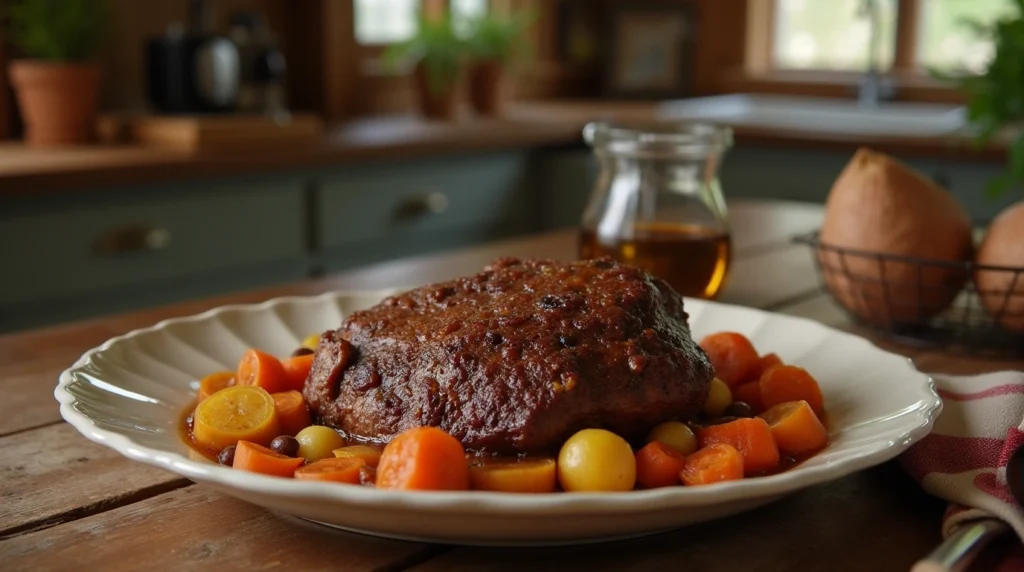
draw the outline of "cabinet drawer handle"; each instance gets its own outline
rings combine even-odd
[[[436,191],[431,191],[411,196],[406,198],[396,206],[394,213],[396,218],[400,220],[407,220],[417,218],[428,215],[437,215],[445,213],[449,206],[449,201],[447,197],[444,193]]]
[[[130,253],[159,251],[167,248],[170,244],[171,234],[169,230],[161,227],[144,225],[132,225],[108,230],[98,237],[94,247],[96,253],[107,256]]]

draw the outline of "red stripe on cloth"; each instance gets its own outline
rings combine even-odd
[[[987,472],[978,474],[973,481],[974,486],[978,489],[1004,502],[1011,504],[1015,503],[1015,499],[1006,487],[998,482],[994,473]]]
[[[1024,433],[1015,427],[1010,427],[1007,432],[1007,436],[998,462],[1000,467],[1006,466],[1010,458],[1017,449],[1024,445]]]
[[[939,395],[944,399],[954,401],[967,401],[1005,395],[1018,394],[1024,394],[1024,385],[1020,384],[1009,384],[993,387],[979,392],[971,393],[957,393],[941,389],[938,390]]]
[[[1003,447],[1003,439],[972,437],[959,437],[932,433],[901,455],[901,460],[912,477],[920,481],[929,473],[957,473],[985,468],[993,468],[997,467]]]

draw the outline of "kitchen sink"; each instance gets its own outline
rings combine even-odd
[[[855,100],[751,94],[736,94],[667,101],[660,104],[656,112],[661,119],[701,120],[738,127],[754,127],[848,134],[888,136],[936,136],[950,134],[965,127],[966,112],[962,106],[903,102],[883,102],[874,107],[861,105]]]

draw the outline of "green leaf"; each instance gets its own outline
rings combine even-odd
[[[6,13],[10,35],[13,43],[25,57],[54,61],[83,61],[93,58],[101,45],[107,17],[106,0],[13,0]]]

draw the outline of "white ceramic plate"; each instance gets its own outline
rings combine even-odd
[[[776,352],[784,361],[805,367],[820,381],[830,416],[831,444],[827,449],[792,470],[776,475],[694,488],[679,487],[622,493],[521,495],[478,492],[393,492],[364,487],[294,481],[232,470],[197,457],[178,437],[179,420],[196,393],[198,378],[215,370],[232,369],[245,349],[254,346],[283,356],[293,350],[304,336],[336,327],[347,313],[370,306],[393,291],[363,293],[330,293],[315,297],[274,299],[258,305],[228,306],[191,317],[168,320],[114,339],[87,353],[61,376],[55,392],[64,418],[90,440],[109,446],[125,456],[163,468],[265,508],[351,530],[389,537],[464,544],[552,544],[588,542],[646,534],[724,516],[756,507],[808,486],[831,480],[891,459],[928,433],[942,406],[930,378],[916,371],[907,359],[877,349],[867,341],[811,321],[744,308],[696,300],[686,301],[694,337],[725,329],[747,334],[761,352]]]

